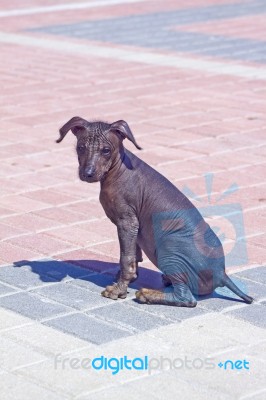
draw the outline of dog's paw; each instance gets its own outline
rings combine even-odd
[[[147,303],[147,300],[145,294],[145,289],[141,289],[135,292],[136,298],[139,302],[143,303]]]
[[[108,298],[115,300],[116,300],[119,298],[123,299],[127,297],[127,290],[122,288],[117,285],[119,284],[113,284],[115,285],[110,285],[106,287],[104,291],[101,292],[101,295]]]
[[[151,289],[142,288],[135,293],[137,300],[142,303],[152,304],[153,303],[159,303],[163,301],[164,297],[164,293],[160,291]]]

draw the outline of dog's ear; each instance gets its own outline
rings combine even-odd
[[[123,139],[127,138],[128,139],[134,144],[136,148],[140,150],[142,149],[136,142],[132,132],[131,131],[128,125],[125,121],[121,120],[120,120],[111,124],[110,130],[113,130],[117,132],[121,135]]]
[[[56,140],[56,143],[60,143],[64,138],[70,129],[73,133],[74,135],[78,135],[78,134],[82,129],[86,128],[89,124],[89,122],[82,118],[78,117],[74,117],[68,121],[59,131],[60,135],[60,138]]]

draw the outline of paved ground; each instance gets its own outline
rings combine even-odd
[[[266,70],[265,1],[207,0],[192,1],[172,0],[118,0],[81,2],[42,0],[13,1],[1,1],[0,18],[1,77],[0,194],[0,359],[1,399],[128,399],[159,399],[181,397],[185,399],[265,399],[266,342],[265,337],[266,275],[265,226],[266,222],[265,193],[265,146]],[[139,152],[126,142],[127,147],[166,176],[190,197],[222,238],[226,252],[227,271],[242,289],[255,298],[255,303],[248,307],[228,291],[221,290],[199,301],[196,309],[140,305],[134,301],[135,289],[142,286],[161,287],[161,275],[146,258],[142,263],[138,282],[130,287],[127,300],[114,302],[100,296],[101,289],[112,282],[117,271],[119,252],[115,229],[106,217],[98,201],[99,185],[81,183],[77,177],[77,162],[74,149],[75,139],[69,134],[59,146],[55,144],[59,128],[75,114],[88,119],[127,120],[138,142],[145,149]],[[117,369],[117,359],[125,356],[135,361],[135,369]],[[112,360],[100,370],[93,369],[92,361],[96,356],[95,366],[100,366],[102,356]]]

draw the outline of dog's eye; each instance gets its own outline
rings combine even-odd
[[[84,152],[86,148],[84,145],[81,145],[77,146],[77,151],[80,153],[84,153]]]
[[[102,150],[102,154],[107,155],[111,154],[110,153],[110,149],[108,148],[103,148]]]

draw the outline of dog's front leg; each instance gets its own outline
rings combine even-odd
[[[130,281],[131,283],[135,281],[138,277],[138,263],[143,261],[142,251],[139,245],[137,243],[136,248],[136,268],[134,276],[133,275]],[[116,275],[116,280],[118,281],[120,277],[121,273],[121,271],[120,269]]]
[[[119,298],[126,298],[127,294],[127,289],[130,282],[134,281],[137,277],[137,251],[136,253],[137,245],[137,238],[139,225],[136,217],[128,217],[122,218],[118,220],[117,225],[118,236],[120,245],[120,272],[118,275],[118,281],[114,285],[105,287],[107,288],[102,292],[103,297],[104,296],[115,300]]]

